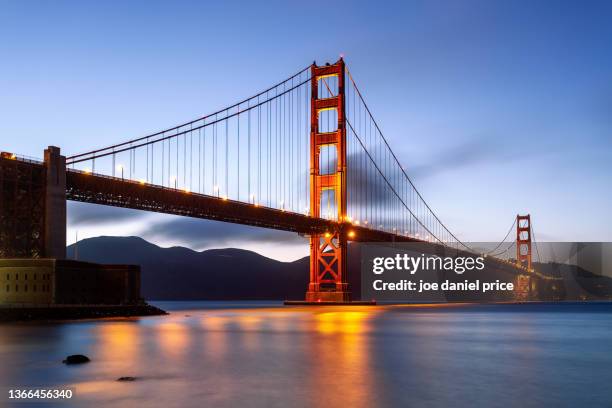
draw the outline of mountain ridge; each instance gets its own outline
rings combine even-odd
[[[308,283],[309,271],[308,256],[291,262],[277,261],[252,251],[236,248],[212,249],[198,251],[179,246],[164,248],[136,236],[124,237],[101,236],[84,239],[67,247],[67,257],[74,260],[76,251],[79,260],[107,264],[136,264],[141,266],[142,295],[145,299],[168,300],[193,300],[204,299],[219,300],[242,299],[302,299]]]

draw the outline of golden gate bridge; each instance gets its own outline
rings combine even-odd
[[[305,300],[343,302],[349,300],[347,257],[347,242],[422,242],[468,252],[481,253],[462,241],[442,222],[417,189],[389,145],[342,57],[336,63],[319,66],[314,63],[268,89],[226,108],[165,130],[87,152],[64,157],[56,146],[47,148],[43,162],[18,157],[10,153],[2,153],[0,175],[2,198],[0,202],[0,257],[41,257],[66,258],[66,200],[70,200],[223,221],[296,232],[310,237],[310,281]],[[532,271],[532,225],[529,215],[517,217],[505,238],[487,254],[500,259],[509,250],[504,244],[516,226],[516,239],[509,242],[516,247],[516,258],[511,262],[519,273]]]

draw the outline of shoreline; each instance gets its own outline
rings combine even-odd
[[[169,313],[155,306],[146,303],[137,305],[56,305],[49,307],[0,307],[0,323],[5,322],[20,322],[43,321],[68,320],[97,319],[119,317],[133,317],[165,315]]]
[[[178,312],[171,309],[167,311],[148,303],[134,305],[63,305],[37,306],[29,305],[8,307],[0,305],[0,323],[57,321],[99,319],[155,316],[168,315]],[[474,307],[509,306],[523,307],[532,312],[549,310],[550,306],[561,306],[596,305],[612,307],[612,300],[560,301],[541,301],[459,302],[381,302],[377,303],[365,302],[354,302],[350,304],[336,304],[329,302],[323,302],[314,304],[306,302],[289,302],[278,300],[268,302],[274,302],[279,308],[310,307],[317,308],[321,307],[356,306],[379,308],[383,307],[417,309],[457,309],[468,310]],[[242,301],[208,301],[204,300],[199,302],[221,303],[226,302],[249,302],[248,300]],[[179,301],[167,301],[165,302],[189,303],[194,301]],[[239,303],[234,305],[240,307]]]

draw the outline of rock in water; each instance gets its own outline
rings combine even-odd
[[[79,355],[69,355],[66,359],[62,361],[63,363],[68,365],[77,364],[81,364],[85,363],[90,362],[90,359],[86,356],[78,354]]]
[[[131,382],[136,380],[136,378],[135,377],[125,376],[126,377],[121,377],[117,379],[117,381],[124,382]]]

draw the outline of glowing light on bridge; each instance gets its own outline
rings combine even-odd
[[[121,164],[119,164],[116,166],[116,170],[120,172],[121,174],[121,178],[124,179],[124,166]]]

